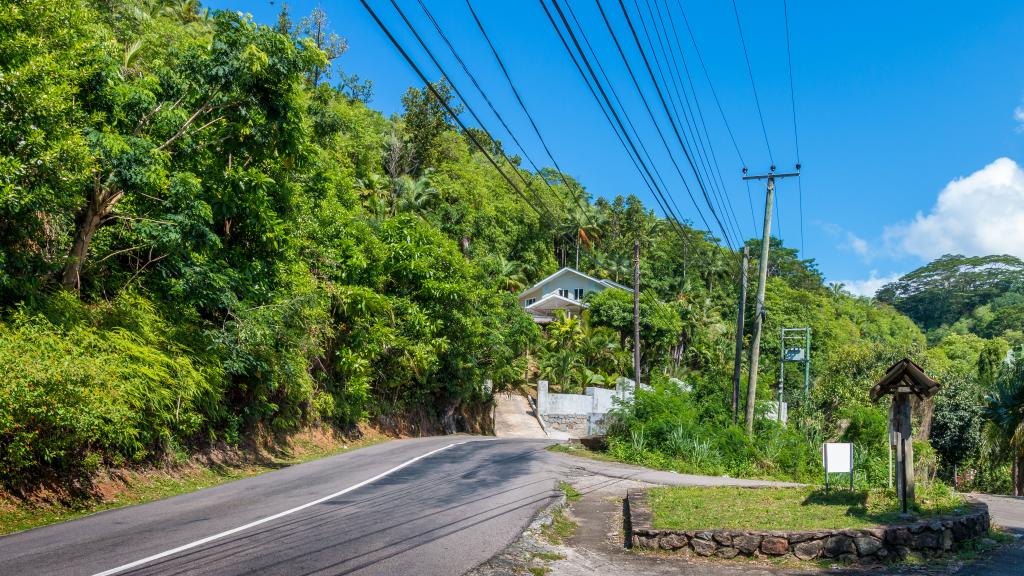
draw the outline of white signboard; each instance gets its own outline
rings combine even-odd
[[[853,445],[850,443],[825,443],[823,446],[823,464],[826,473],[848,473],[852,472],[853,457]]]

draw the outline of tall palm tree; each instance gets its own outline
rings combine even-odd
[[[376,217],[381,218],[390,208],[390,194],[387,178],[374,174],[370,174],[367,178],[358,180],[359,189],[359,193],[364,203]]]
[[[549,343],[551,347],[557,350],[571,349],[575,351],[585,337],[583,320],[578,316],[570,316],[561,310],[556,311],[557,319],[548,325],[547,331],[551,337]]]
[[[1019,361],[1012,368],[1004,369],[995,383],[993,390],[986,396],[982,412],[986,421],[986,439],[992,452],[1000,459],[1011,461],[1014,490],[1014,496],[1024,495],[1024,361]]]
[[[529,267],[517,261],[507,259],[500,255],[494,257],[496,265],[496,274],[500,277],[500,281],[502,288],[513,293],[519,292],[525,288],[528,283],[527,272]]]
[[[429,172],[415,179],[408,175],[403,175],[396,179],[394,186],[394,210],[412,212],[419,215],[423,214],[430,203],[438,194],[437,190],[431,186],[429,179]]]
[[[617,282],[626,282],[632,273],[632,262],[628,256],[621,254],[608,254],[598,258],[597,265],[600,271],[600,275],[608,277]]]
[[[557,226],[558,245],[557,251],[561,265],[566,266],[568,258],[567,248],[571,248],[574,253],[575,268],[579,269],[580,255],[580,247],[592,249],[600,233],[600,213],[590,204],[585,203],[581,207],[571,203],[567,208],[566,219]]]

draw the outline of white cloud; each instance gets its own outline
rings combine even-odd
[[[1024,171],[1011,159],[1002,157],[969,176],[952,181],[941,191],[929,214],[918,213],[911,223],[885,227],[885,241],[898,252],[908,253],[929,261],[948,252],[969,255],[1008,254],[1024,257]]]
[[[1017,130],[1020,131],[1024,131],[1024,105],[1019,105],[1014,108],[1013,115],[1014,120],[1018,123]]]
[[[855,295],[873,297],[878,290],[885,284],[898,280],[901,275],[897,273],[886,276],[879,277],[877,270],[871,270],[868,279],[858,280],[840,280],[839,283],[843,284],[845,290]]]
[[[836,224],[828,222],[816,221],[814,222],[829,236],[837,240],[836,248],[852,252],[859,256],[864,262],[869,262],[875,254],[869,242],[851,231],[847,230]]]
[[[848,247],[861,257],[867,259],[870,254],[870,247],[867,241],[853,233],[848,231],[846,234],[846,242]]]

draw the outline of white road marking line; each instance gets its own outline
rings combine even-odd
[[[416,457],[375,476],[344,489],[313,501],[223,532],[209,536],[181,546],[98,573],[92,576],[111,576],[149,563],[202,545],[217,540],[294,513],[345,494],[374,482],[384,477],[427,457],[466,442],[464,441],[447,445]]]

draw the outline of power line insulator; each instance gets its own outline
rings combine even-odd
[[[797,163],[795,166],[795,167],[798,172],[801,170],[802,166],[800,163]]]
[[[744,176],[748,174],[748,169],[747,167],[743,167],[742,169],[742,173]]]
[[[770,167],[770,171],[773,172],[776,170],[776,167],[773,163]]]

